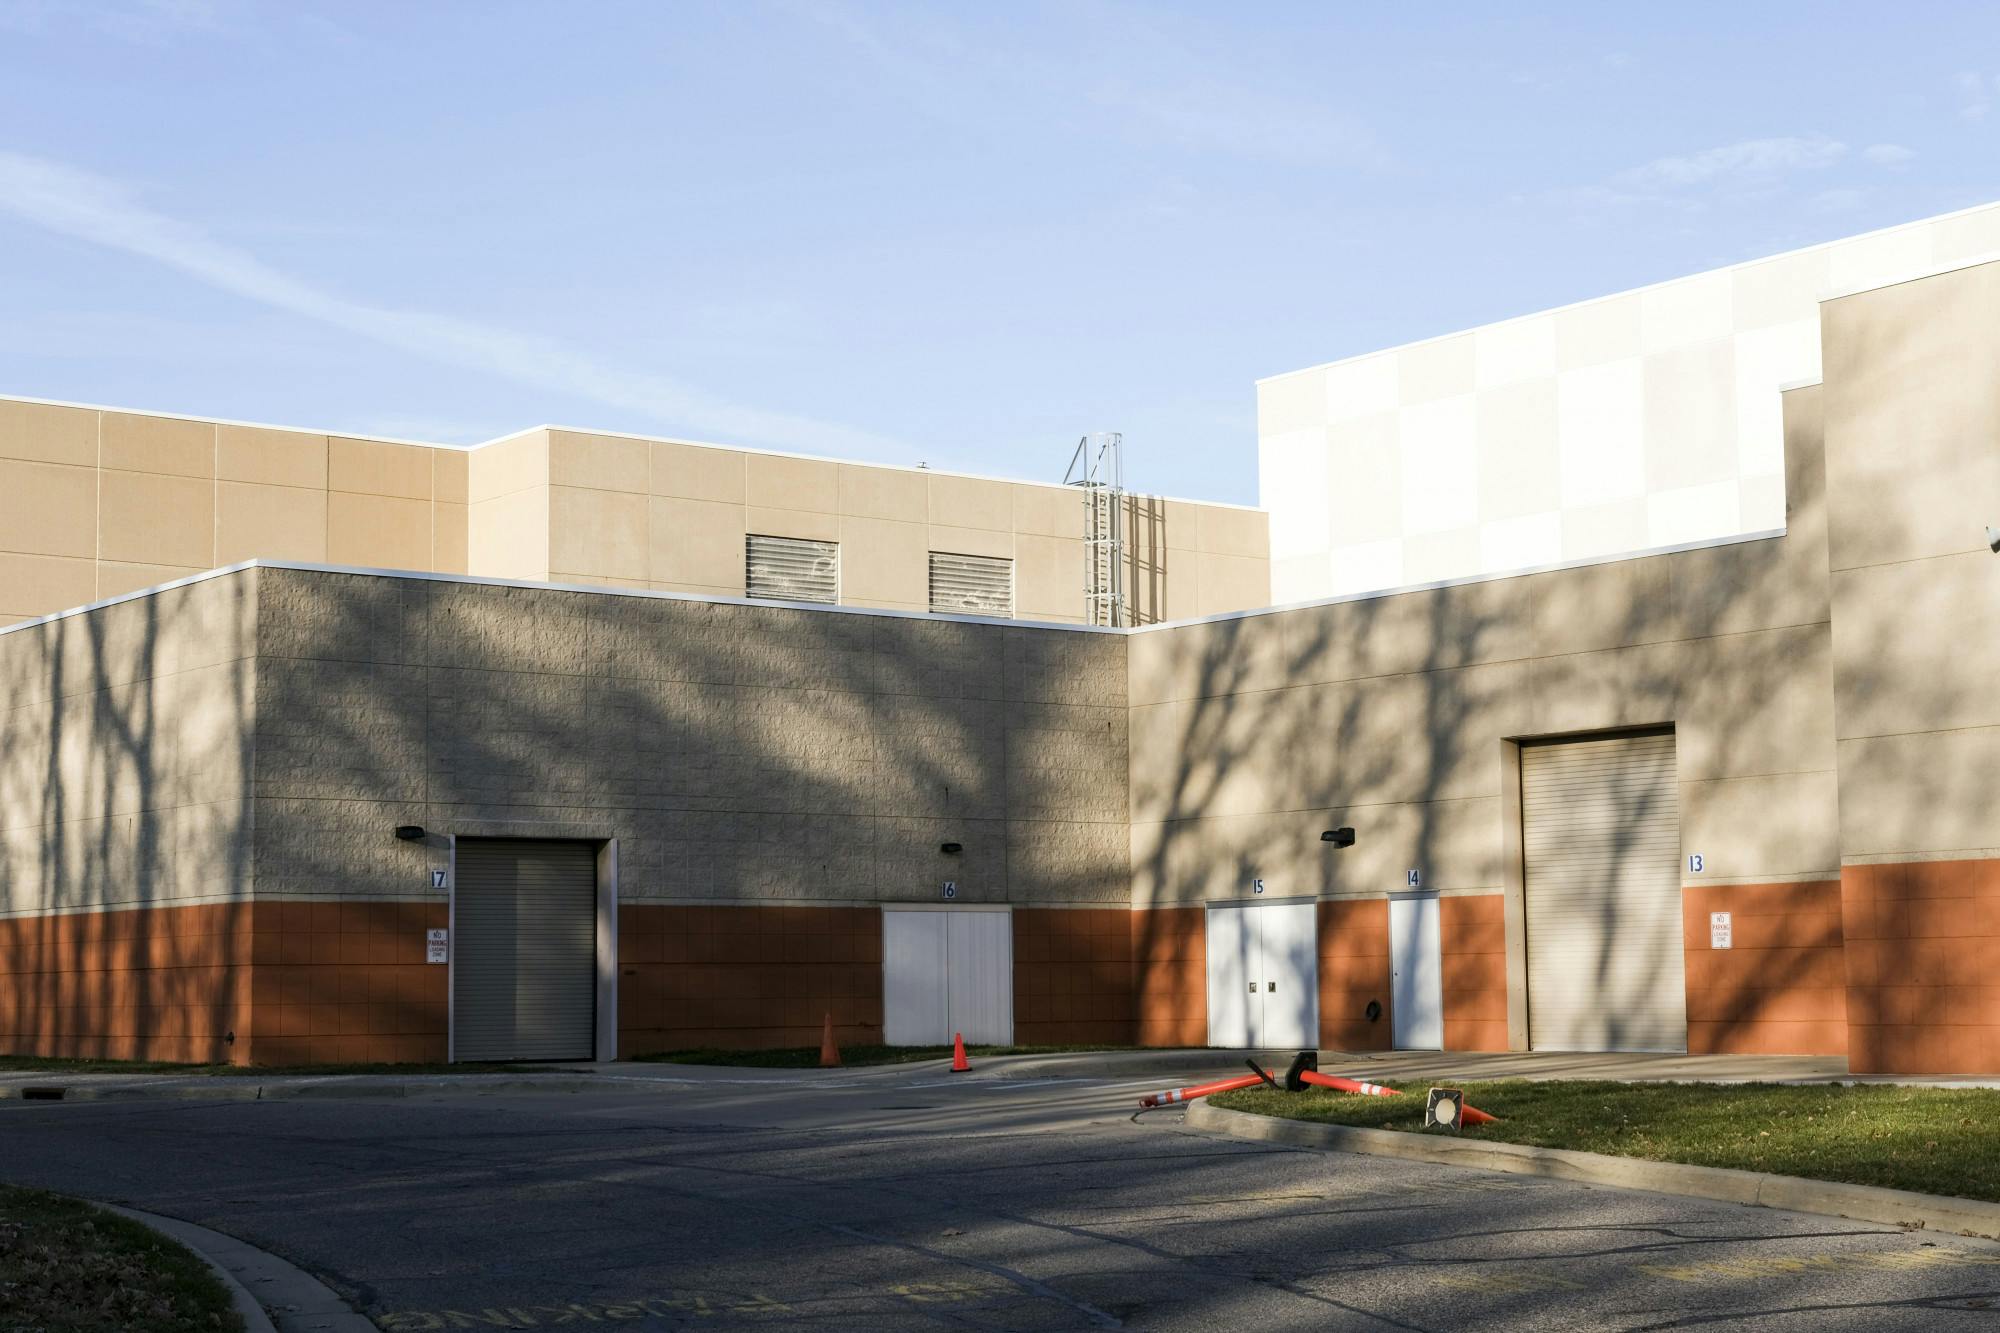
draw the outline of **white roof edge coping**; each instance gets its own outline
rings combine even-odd
[[[1780,383],[1777,387],[1777,391],[1782,394],[1801,389],[1815,387],[1823,387],[1823,379],[1819,377],[1811,377]]]
[[[1346,594],[1133,627],[1116,627],[955,615],[836,604],[806,603],[492,577],[261,559],[246,560],[0,628],[0,637],[212,579],[261,568],[663,600],[947,622],[1114,635],[1133,635],[1423,592],[1783,537],[1787,529],[1781,528],[1406,586]]]
[[[2000,201],[1993,201],[1772,254],[1721,266],[1501,319],[1452,330],[1403,343],[1396,344],[1262,377],[1254,382],[1259,385],[1407,350],[1473,333],[1506,326],[1651,291],[1700,278],[1728,274],[1818,251],[2000,208]],[[1919,274],[1882,283],[1871,283],[1856,290],[1865,291],[1934,274]],[[1981,261],[1955,261],[1938,270],[1944,272]],[[1818,298],[1825,300],[1856,293],[1842,291]]]
[[[247,421],[0,393],[0,401],[193,422],[205,425],[265,430],[470,453],[539,432],[559,432],[717,450],[769,457],[796,459],[847,466],[936,475],[1006,484],[1070,489],[1064,483],[970,473],[905,464],[875,462],[665,436],[546,423],[529,426],[474,444],[426,441],[356,432]],[[1260,506],[1132,491],[1127,493],[1205,507],[1266,513]]]
[[[804,603],[769,599],[741,598],[575,583],[543,581],[254,558],[2,627],[0,636],[148,597],[171,590],[259,568],[522,589],[765,608],[1040,629],[1074,630],[1102,634],[1125,634],[1127,629],[1029,620],[954,615],[839,604]]]
[[[1784,537],[1788,531],[1783,527],[1619,553],[1389,588],[1351,593],[1123,629],[1120,633],[1141,634],[1196,625],[1210,624],[1347,603],[1360,602],[1549,573]]]

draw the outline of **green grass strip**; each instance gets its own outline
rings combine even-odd
[[[1501,1123],[1464,1131],[1463,1137],[1885,1187],[1984,1200],[2000,1200],[2000,1091],[1970,1088],[1750,1084],[1738,1085],[1512,1080],[1461,1084],[1468,1103],[1503,1119]],[[1421,1125],[1427,1083],[1388,1083],[1412,1095],[1392,1098],[1341,1094],[1315,1088],[1299,1094],[1249,1089],[1212,1098],[1221,1107],[1314,1122],[1425,1133]]]

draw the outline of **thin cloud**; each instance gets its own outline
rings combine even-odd
[[[1863,149],[1861,155],[1864,160],[1873,165],[1884,166],[1898,166],[1906,163],[1915,158],[1916,152],[1902,145],[1887,143],[1872,145]]]
[[[23,154],[0,152],[0,212],[52,232],[158,262],[219,290],[357,335],[410,354],[625,410],[698,434],[842,455],[904,456],[914,452],[901,442],[832,423],[743,407],[714,397],[671,378],[604,365],[560,343],[448,316],[360,303],[276,269],[245,250],[217,240],[199,228],[148,209],[118,182],[60,163]]]
[[[1712,185],[1721,182],[1765,182],[1800,171],[1822,170],[1839,163],[1848,151],[1845,143],[1822,137],[1782,137],[1748,140],[1686,155],[1664,157],[1613,175],[1611,185],[1640,193],[1673,191]]]
[[[2000,87],[2000,77],[1966,71],[1958,74],[1955,79],[1959,116],[1972,121],[1982,121],[1990,111],[1996,87]]]

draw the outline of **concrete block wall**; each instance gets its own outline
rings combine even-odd
[[[1414,869],[1443,899],[1446,1043],[1453,1048],[1502,1048],[1525,1041],[1525,980],[1514,746],[1520,739],[1668,724],[1675,728],[1683,845],[1702,852],[1706,869],[1686,886],[1741,886],[1744,896],[1837,879],[1840,857],[1820,397],[1810,388],[1785,395],[1790,523],[1785,537],[1141,631],[1130,638],[1133,897],[1141,909],[1248,900],[1258,879],[1270,895],[1321,898],[1322,1040],[1332,1046],[1389,1044],[1386,896]],[[1758,1041],[1789,1033],[1805,1051],[1825,1048],[1823,1028],[1762,1029]],[[1724,1025],[1768,1016],[1769,996],[1741,996]],[[1319,832],[1343,824],[1362,833],[1353,849],[1334,850]],[[1362,1015],[1369,998],[1381,999],[1384,1017],[1372,1024]],[[1797,985],[1823,988],[1817,972]]]

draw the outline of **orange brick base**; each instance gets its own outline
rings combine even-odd
[[[1692,1054],[1845,1054],[1848,1040],[1840,884],[1831,881],[1793,883],[1689,886],[1682,895],[1688,1050]],[[1710,913],[1727,911],[1731,916],[1731,948],[1711,949]]]
[[[1993,983],[2000,960],[2000,860],[1984,859],[1844,867],[1839,888],[1844,936],[1849,1068],[1856,1074],[1990,1074],[2000,1070],[2000,988]]]

